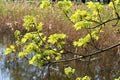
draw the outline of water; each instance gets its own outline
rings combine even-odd
[[[34,66],[28,65],[27,60],[21,60],[14,62],[16,61],[12,62],[14,61],[11,62],[10,60],[8,61],[4,61],[6,60],[5,56],[6,57],[4,53],[5,51],[5,46],[4,48],[2,44],[0,44],[0,80],[38,80],[38,77],[42,76],[44,78],[46,75],[47,74],[48,66],[46,66],[40,69]],[[44,74],[43,72],[44,69]]]
[[[114,53],[109,53],[113,50],[108,51],[107,54],[101,54],[97,56],[93,56],[97,58],[96,59],[90,62],[86,61],[75,61],[63,63],[56,64],[48,66],[45,66],[41,68],[39,68],[36,66],[28,65],[28,63],[26,59],[22,59],[16,60],[13,56],[15,55],[12,55],[8,57],[6,57],[4,53],[5,53],[5,49],[8,45],[12,43],[14,39],[10,36],[6,35],[0,35],[0,80],[70,80],[70,79],[67,78],[64,73],[64,68],[68,66],[72,66],[71,67],[76,69],[76,73],[74,74],[72,79],[71,80],[75,80],[75,78],[79,76],[83,76],[87,75],[91,77],[92,77],[93,80],[112,80],[117,77],[120,76],[120,63],[119,56]]]
[[[5,49],[1,43],[0,46],[0,80],[10,80],[10,76],[9,69],[7,68],[5,68],[5,57],[4,53]]]

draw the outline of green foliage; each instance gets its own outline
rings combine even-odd
[[[87,4],[88,10],[92,12],[92,15],[98,15],[104,8],[104,6],[98,2],[94,3],[91,1],[89,2],[87,2]]]
[[[101,20],[100,15],[102,11],[104,8],[104,6],[99,3],[98,2],[94,3],[91,1],[89,2],[87,2],[87,10],[79,10],[79,9],[75,11],[76,12],[72,15],[71,16],[70,18],[72,22],[73,21],[75,23],[74,27],[76,30],[87,29],[91,28],[92,25],[96,24],[96,22],[101,23]],[[101,32],[101,28],[96,28],[98,27],[91,29],[87,35],[83,38],[79,38],[79,40],[77,41],[73,41],[73,45],[79,47],[81,46],[86,47],[89,42],[90,44],[91,39],[93,39],[98,40],[99,38],[98,34]]]
[[[10,47],[8,48],[6,48],[5,54],[7,55],[11,53],[16,51],[15,48],[15,46],[14,45],[10,45]]]
[[[85,76],[83,78],[79,77],[75,79],[77,80],[91,80],[91,78],[87,76]]]
[[[63,39],[67,36],[64,34],[52,34],[54,35],[50,35],[48,41],[49,42],[53,44],[57,43],[60,39]]]
[[[109,6],[113,7],[118,5],[119,1],[120,0],[114,0],[110,2],[109,5]]]
[[[75,73],[75,69],[70,68],[72,67],[68,67],[64,69],[64,71],[68,78],[71,78],[74,73]]]
[[[43,24],[40,22],[38,26],[36,26],[36,29],[39,31],[43,30],[42,29]]]
[[[14,33],[15,37],[19,40],[21,35],[20,31],[18,30],[17,29]]]
[[[80,38],[78,41],[74,41],[73,44],[75,46],[81,47],[80,46],[86,47],[87,45],[91,40],[92,39],[98,40],[99,38],[98,33],[103,31],[99,30],[99,28],[96,28],[92,30],[91,33],[87,34],[84,38]]]
[[[84,29],[85,28],[89,28],[89,26],[93,23],[86,21],[79,21],[81,22],[77,22],[74,26],[76,30]]]
[[[113,16],[116,16],[116,14],[119,10],[118,9],[119,0],[114,0],[110,2],[108,6],[114,9],[112,10]],[[118,15],[117,14],[117,16],[118,16]]]
[[[36,18],[32,16],[28,15],[29,16],[25,16],[24,23],[25,24],[23,24],[25,28],[28,32],[27,32],[23,35],[21,35],[20,31],[16,30],[14,33],[15,36],[17,40],[16,39],[16,44],[18,48],[22,46],[24,48],[18,53],[18,57],[24,58],[25,57],[26,57],[31,54],[35,54],[34,55],[29,61],[29,64],[34,64],[32,65],[36,64],[40,67],[43,67],[41,66],[48,64],[50,60],[59,60],[61,59],[61,55],[64,51],[62,49],[65,43],[64,39],[66,36],[66,35],[62,33],[63,34],[52,34],[48,37],[47,37],[41,33],[43,24],[41,21],[38,25],[36,19]],[[6,54],[9,54],[16,51],[14,46],[12,44],[9,49],[8,47],[6,50]],[[31,28],[35,30],[34,32],[30,32]]]
[[[25,28],[25,29],[29,31],[31,27],[35,27],[37,23],[36,22],[36,18],[32,16],[28,15],[29,16],[25,16],[23,25]]]
[[[24,27],[27,31],[23,36],[20,31],[16,30],[14,33],[15,36],[17,40],[15,45],[11,45],[8,49],[7,47],[5,52],[6,54],[7,55],[16,51],[16,48],[18,48],[22,46],[23,49],[19,52],[18,53],[18,57],[24,58],[25,57],[32,54],[33,55],[29,61],[29,64],[33,64],[31,65],[37,64],[38,67],[41,67],[50,63],[50,62],[60,60],[62,57],[62,53],[64,53],[64,49],[63,48],[66,43],[64,39],[65,39],[67,35],[62,33],[61,34],[55,33],[48,36],[44,35],[42,31],[43,27],[43,23],[42,22],[38,23],[37,22],[36,18],[33,16],[28,15],[24,17],[24,21],[23,25]],[[104,11],[104,6],[101,4],[97,2],[94,3],[90,1],[91,2],[87,2],[87,8],[88,9],[84,10],[77,9],[70,17],[66,15],[71,11],[72,11],[71,6],[72,8],[72,2],[68,0],[63,0],[65,1],[59,1],[57,4],[59,8],[60,8],[74,25],[74,27],[76,30],[76,31],[84,29],[85,30],[89,32],[84,36],[86,37],[80,37],[77,41],[73,41],[74,48],[75,47],[82,47],[80,46],[86,47],[88,43],[89,43],[93,40],[98,40],[99,38],[99,34],[104,31],[102,31],[102,26],[103,28],[104,24],[102,24],[101,16],[103,9]],[[71,78],[74,73],[75,73],[75,69],[73,69],[70,67],[66,68],[65,67],[64,71],[68,78]],[[43,0],[40,6],[40,8],[45,9],[49,9],[51,8],[51,4],[49,0]],[[114,14],[116,14],[116,10],[115,9],[118,4],[119,0],[113,0],[113,2],[110,2],[109,6],[113,8],[114,8]],[[91,78],[87,76],[83,77],[79,77],[75,79],[77,80],[91,80]],[[99,26],[92,27],[97,24],[101,25]],[[120,78],[116,78],[115,80],[120,80]],[[104,19],[103,21],[105,21]],[[32,30],[34,31],[31,31]]]
[[[40,8],[45,9],[50,9],[51,7],[50,0],[42,0],[42,2],[40,6]]]
[[[63,0],[65,1],[60,1],[57,3],[59,7],[60,9],[61,7],[61,10],[68,13],[70,10],[71,12],[72,2],[68,0]]]
[[[89,19],[90,15],[86,10],[76,10],[76,12],[70,17],[71,21],[76,22],[84,20]]]
[[[31,33],[26,33],[21,40],[22,43],[26,43],[27,40],[31,40],[33,38],[33,34]]]
[[[116,78],[113,80],[120,80],[120,77]]]

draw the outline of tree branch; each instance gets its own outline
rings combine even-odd
[[[93,29],[98,27],[106,23],[110,22],[114,20],[120,20],[120,17],[115,17],[117,18],[110,19],[99,24],[91,28],[88,29]]]
[[[114,48],[118,46],[120,46],[120,42],[118,43],[104,49],[99,50],[94,52],[87,55],[82,55],[76,58],[72,58],[64,60],[54,61],[50,62],[50,64],[59,63],[64,62],[68,62],[76,60],[78,60],[89,57],[99,54],[106,51]]]

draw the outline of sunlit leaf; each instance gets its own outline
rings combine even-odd
[[[42,0],[42,3],[40,4],[40,8],[45,9],[50,9],[51,7],[50,1],[48,0]]]
[[[61,54],[59,53],[57,53],[57,57],[56,55],[55,60],[60,60],[61,58]]]
[[[37,23],[36,22],[36,18],[32,16],[28,15],[24,17],[24,21],[23,25],[25,28],[25,29],[29,31],[31,27],[35,27]]]
[[[63,39],[67,36],[64,34],[52,34],[54,35],[50,35],[48,41],[49,42],[53,44],[56,44],[54,43],[58,42],[58,40]]]
[[[43,30],[42,29],[43,24],[41,23],[40,22],[38,26],[36,26],[36,29],[39,31]]]
[[[83,80],[91,80],[91,78],[87,76],[86,76],[81,79]]]
[[[23,52],[19,52],[18,56],[21,57],[25,57],[27,55]]]
[[[21,34],[19,30],[16,30],[14,33],[15,37],[18,39]]]
[[[75,79],[77,80],[81,80],[83,79],[79,77],[77,78]]]
[[[116,78],[113,80],[120,80],[120,77]]]
[[[72,5],[72,2],[68,0],[63,0],[65,1],[59,1],[57,4],[63,11],[68,13],[71,9]]]
[[[5,53],[7,55],[11,53],[13,51],[9,48],[6,48]]]
[[[75,71],[75,69],[70,68],[72,67],[68,67],[64,69],[65,74],[69,77],[67,78],[71,78]]]

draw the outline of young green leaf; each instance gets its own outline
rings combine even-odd
[[[120,80],[120,77],[116,78],[113,80]]]
[[[7,55],[11,53],[13,51],[9,48],[6,48],[5,53]]]
[[[72,67],[68,67],[64,69],[64,71],[68,78],[71,78],[75,71],[75,69],[70,68]]]
[[[82,78],[81,77],[77,77],[76,80],[82,80]]]
[[[77,22],[74,26],[76,30],[79,30],[84,28],[88,28],[92,23],[87,21],[79,21],[81,22]]]
[[[60,60],[61,58],[61,54],[59,53],[57,53],[55,59],[56,60]]]
[[[27,55],[23,52],[19,52],[18,56],[21,57],[25,57]]]
[[[43,30],[42,29],[43,23],[41,21],[37,27],[36,25],[36,29],[39,31]]]
[[[65,1],[60,1],[56,4],[65,12],[68,13],[70,10],[71,12],[72,2],[68,0],[63,0]]]
[[[48,0],[42,0],[42,2],[40,6],[40,8],[45,9],[50,9],[51,7],[50,1]]]
[[[10,47],[8,48],[6,48],[5,53],[7,55],[11,53],[16,51],[14,45],[10,45]]]
[[[15,36],[18,40],[21,34],[19,30],[16,30],[14,33]]]
[[[35,27],[37,25],[36,18],[32,16],[29,15],[24,17],[24,21],[23,25],[25,29],[29,31],[31,27]]]
[[[50,35],[48,41],[49,42],[53,44],[57,43],[60,39],[63,39],[67,36],[64,34],[52,34],[54,35]]]
[[[86,76],[81,79],[83,80],[91,80],[91,78],[87,76]]]

